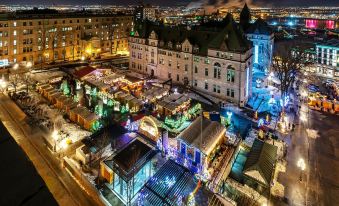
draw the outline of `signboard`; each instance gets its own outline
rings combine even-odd
[[[9,63],[8,59],[3,59],[1,60],[0,61],[0,67],[4,67],[9,65]]]

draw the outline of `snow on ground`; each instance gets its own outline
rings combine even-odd
[[[258,136],[258,131],[254,129],[250,129],[247,136],[244,141],[244,144],[248,146],[248,147],[252,147],[254,141]]]
[[[247,104],[260,113],[263,112],[269,112],[273,115],[277,115],[277,114],[279,110],[280,97],[280,93],[278,89],[272,86],[268,86],[267,88],[257,88],[253,87],[252,90],[252,96],[249,100]]]
[[[59,77],[67,75],[66,74],[66,73],[62,71],[54,70],[56,71],[48,71],[39,73],[35,73],[31,75],[32,79],[38,82],[45,83],[46,83],[51,79],[55,77]]]
[[[318,131],[313,129],[306,129],[307,135],[309,138],[314,139],[318,138],[319,136]]]
[[[211,105],[211,103],[205,99],[201,97],[201,96],[191,92],[189,92],[188,95],[189,98],[196,100],[205,104]]]

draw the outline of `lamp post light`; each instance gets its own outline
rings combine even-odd
[[[19,64],[17,63],[13,65],[13,69],[16,70],[19,68]]]
[[[306,164],[303,158],[300,158],[297,163],[297,165],[300,169],[300,175],[299,180],[302,181],[302,173],[306,168]]]
[[[55,129],[52,134],[52,137],[54,141],[54,146],[53,149],[55,153],[56,151],[56,145],[58,138],[58,133]]]
[[[1,91],[4,92],[6,87],[7,87],[7,82],[2,78],[1,80],[0,78],[0,83]]]
[[[30,69],[33,65],[32,62],[29,61],[28,63],[27,61],[26,68]]]

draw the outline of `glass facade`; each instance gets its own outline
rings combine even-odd
[[[124,203],[131,202],[136,195],[142,188],[147,181],[151,177],[155,174],[155,169],[152,165],[154,161],[148,161],[134,176],[134,177],[127,182],[116,173],[114,171],[114,175],[113,182],[111,185],[111,189],[118,195],[120,199],[122,199]]]

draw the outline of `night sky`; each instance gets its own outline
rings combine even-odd
[[[79,5],[84,4],[109,4],[114,5],[133,4],[137,4],[138,0],[29,0],[31,1],[23,0],[1,0],[0,4],[25,4],[23,5],[32,4],[38,4],[47,5],[56,4],[54,5],[63,4],[75,4]],[[339,0],[246,0],[249,4],[260,6],[269,6],[273,7],[280,6],[339,6]],[[144,0],[144,2],[149,3],[156,5],[165,5],[169,6],[176,5],[187,5],[193,2],[200,2],[200,4],[208,5],[215,4],[225,4],[236,5],[243,4],[244,0]]]

